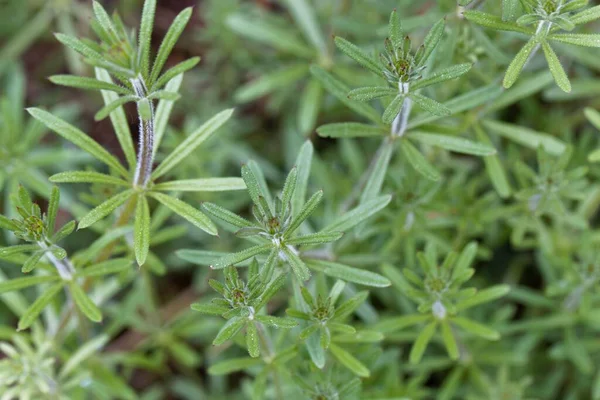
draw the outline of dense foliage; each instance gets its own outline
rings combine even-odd
[[[247,0],[31,1],[4,0],[0,7],[0,399],[370,399],[375,400],[474,399],[600,399],[600,236],[598,226],[600,179],[600,6],[586,0]]]

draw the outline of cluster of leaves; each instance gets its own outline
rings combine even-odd
[[[143,0],[139,30],[125,25],[140,15],[138,2],[111,2],[120,12],[109,13],[99,1],[58,0],[24,6],[10,0],[0,7],[0,90],[0,282],[0,399],[157,399],[161,398],[342,399],[600,399],[600,350],[596,339],[600,326],[599,184],[600,132],[598,61],[600,7],[583,0],[429,0],[424,2],[308,0],[248,3],[237,0],[202,0],[198,9],[154,0]],[[46,39],[64,43],[67,62],[32,63],[29,58]],[[76,108],[55,99],[81,88]],[[46,88],[34,78],[41,73],[61,89]],[[27,71],[14,62],[23,54]],[[199,48],[205,64],[196,70]],[[83,32],[88,20],[94,39]]]

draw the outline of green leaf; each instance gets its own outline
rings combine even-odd
[[[155,90],[164,87],[166,91],[176,92],[179,88],[179,84],[176,84],[177,88],[173,89],[169,88],[169,82],[173,81],[176,77],[181,76],[176,81],[181,81],[183,73],[193,68],[200,62],[201,58],[199,57],[192,57],[175,65],[167,70],[164,74],[162,74],[152,86],[151,90]]]
[[[153,155],[155,155],[162,142],[162,139],[166,130],[171,112],[174,105],[174,101],[164,100],[160,100],[158,104],[155,115],[154,132],[155,134],[153,150]],[[178,92],[183,80],[183,74],[179,74],[169,79],[164,89],[174,92]],[[158,80],[160,81],[169,73],[170,69]]]
[[[60,193],[58,188],[55,186],[53,186],[49,200],[46,216],[46,235],[50,237],[54,234],[56,218],[59,210]]]
[[[309,234],[295,237],[290,239],[285,240],[285,244],[296,246],[311,245],[322,244],[335,241],[342,237],[344,233],[338,232],[327,232],[323,233],[319,232],[317,233]]]
[[[376,60],[369,56],[365,53],[358,47],[352,43],[341,37],[337,36],[334,40],[335,44],[341,51],[354,60],[359,64],[377,75],[383,77],[382,67]]]
[[[63,239],[69,235],[75,230],[76,226],[76,222],[74,220],[69,222],[64,225],[52,236],[51,240],[55,243],[59,242]]]
[[[414,169],[426,178],[434,181],[438,181],[441,179],[441,175],[439,173],[425,158],[418,149],[411,144],[408,140],[402,140],[400,143],[402,151],[408,162]]]
[[[401,22],[396,9],[391,12],[388,27],[388,36],[391,43],[394,48],[397,48],[401,46],[404,39],[404,35],[402,29]]]
[[[128,165],[131,170],[135,169],[136,163],[136,153],[134,149],[133,143],[129,126],[123,107],[120,106],[110,112],[110,119],[114,129],[115,133],[126,158]],[[109,91],[101,91],[105,106],[105,108],[101,109],[96,115],[96,116],[109,105],[119,101],[121,98],[115,92]],[[107,71],[99,68],[95,68],[95,77],[99,80],[112,83],[112,79]]]
[[[296,186],[294,190],[294,195],[292,199],[292,210],[300,210],[304,204],[308,185],[308,180],[310,173],[313,151],[314,151],[312,143],[306,140],[300,149],[295,163],[297,170]]]
[[[202,207],[207,213],[228,223],[238,228],[249,227],[254,225],[251,222],[213,203],[203,203]]]
[[[50,182],[57,183],[98,183],[110,185],[125,186],[130,186],[130,183],[120,178],[92,171],[68,171],[53,175],[49,178]]]
[[[97,352],[109,342],[109,335],[102,334],[78,347],[78,348],[74,353],[70,355],[65,363],[62,367],[59,374],[61,378],[67,377],[72,372],[80,368],[82,363]]]
[[[502,0],[502,20],[505,21],[513,21],[516,17],[518,13],[520,7],[519,6],[519,0]]]
[[[587,23],[600,18],[600,5],[592,7],[570,16],[570,21],[576,25],[583,24]]]
[[[236,101],[242,103],[251,101],[261,97],[279,89],[288,88],[294,84],[308,73],[308,66],[304,63],[302,64],[288,66],[282,69],[264,75],[242,86],[233,94]]]
[[[386,124],[391,124],[402,109],[405,101],[405,95],[399,94],[394,98],[386,108],[382,116],[382,122]]]
[[[299,323],[290,318],[285,318],[277,317],[266,315],[258,315],[255,317],[256,321],[260,322],[268,326],[284,329],[290,329],[296,327]]]
[[[211,303],[194,303],[189,307],[193,310],[201,313],[207,315],[222,315],[231,309],[227,307]]]
[[[17,330],[21,331],[22,330],[29,328],[43,310],[58,293],[63,287],[65,283],[61,282],[56,284],[45,290],[43,294],[39,296],[36,300],[25,312],[21,317],[19,321]]]
[[[134,250],[137,263],[140,267],[144,264],[148,255],[150,244],[150,212],[148,202],[146,196],[142,194],[138,195],[134,224]]]
[[[460,153],[474,155],[483,156],[496,154],[496,150],[492,147],[488,145],[471,141],[460,137],[446,135],[418,132],[411,132],[410,137],[422,143],[433,146]]]
[[[511,194],[511,187],[504,168],[497,154],[495,154],[483,158],[490,181],[498,193],[503,198],[508,198]],[[490,146],[492,145],[491,141],[479,124],[475,124],[474,127],[475,132],[479,141]]]
[[[459,77],[468,72],[471,68],[473,64],[464,63],[447,67],[434,73],[426,78],[417,81],[410,86],[411,90],[416,90],[420,89],[439,83],[458,78]]]
[[[360,285],[376,287],[385,287],[390,286],[391,282],[386,278],[374,272],[363,270],[338,263],[322,260],[314,260],[310,259],[307,263],[309,267],[322,272],[326,275],[348,282],[352,282]]]
[[[82,277],[95,277],[107,275],[120,273],[129,270],[131,266],[132,262],[130,259],[124,258],[116,258],[118,259],[113,259],[99,263],[87,268],[77,271],[77,276]]]
[[[138,60],[139,60],[143,76],[147,78],[149,75],[150,62],[151,40],[154,23],[155,12],[156,8],[156,0],[145,0],[143,7],[139,33],[138,38]]]
[[[542,41],[541,43],[543,51],[549,66],[551,72],[558,86],[565,92],[571,92],[571,84],[556,54],[552,48],[547,41]]]
[[[565,151],[566,147],[564,143],[548,134],[535,131],[528,128],[502,122],[491,120],[484,120],[483,125],[491,132],[502,136],[515,142],[532,149],[536,150],[539,146],[543,146],[546,151],[554,155],[560,155]]]
[[[428,33],[424,40],[423,47],[424,45],[424,51],[421,57],[416,60],[419,65],[423,65],[429,58],[439,43],[443,35],[445,28],[445,21],[446,20],[442,19],[437,22],[434,25]]]
[[[55,281],[59,279],[57,276],[33,276],[27,277],[16,278],[9,280],[0,282],[0,293],[4,293],[22,289],[27,287]]]
[[[104,57],[89,46],[80,40],[74,37],[60,33],[55,33],[55,37],[63,44],[68,47],[83,55],[89,59],[93,60],[102,61]]]
[[[156,179],[168,172],[180,163],[189,155],[201,144],[210,137],[230,118],[233,113],[234,109],[227,109],[214,116],[193,132],[166,157],[162,162],[154,171],[152,175],[152,179]]]
[[[311,276],[310,271],[304,262],[300,258],[295,251],[286,246],[280,249],[283,253],[293,272],[300,281],[301,282],[308,280]]]
[[[78,229],[83,229],[88,227],[100,220],[104,218],[124,203],[135,193],[133,189],[129,189],[118,194],[110,198],[102,203],[98,206],[93,209],[80,220],[78,225]]]
[[[417,364],[421,359],[426,348],[434,334],[437,324],[435,321],[430,323],[422,330],[420,332],[412,347],[410,352],[409,359],[411,364]]]
[[[94,116],[95,121],[100,121],[104,119],[109,116],[112,112],[121,107],[128,102],[132,102],[137,100],[137,96],[133,95],[127,95],[129,96],[118,97],[118,98],[102,107]]]
[[[254,246],[236,253],[229,254],[226,256],[220,258],[215,262],[211,266],[212,269],[222,269],[232,265],[235,265],[245,260],[247,260],[259,254],[269,251],[274,245],[270,243]]]
[[[176,101],[180,99],[180,94],[176,92],[172,92],[167,90],[156,90],[146,97],[146,99],[151,100],[161,100],[172,101],[172,102]]]
[[[456,308],[459,312],[477,305],[493,301],[499,298],[504,296],[510,292],[510,285],[496,285],[482,290],[478,292],[473,296],[463,300],[456,303]]]
[[[284,52],[290,53],[303,58],[310,58],[314,56],[314,51],[299,40],[295,35],[291,34],[286,30],[282,29],[267,21],[247,16],[244,14],[240,13],[229,16],[226,20],[226,24],[235,32],[246,37],[271,46]]]
[[[24,273],[28,273],[32,271],[37,265],[38,264],[45,253],[44,251],[40,250],[30,255],[30,256],[25,262],[22,267],[21,271]]]
[[[262,359],[243,357],[245,358],[235,358],[222,361],[217,363],[213,365],[208,369],[208,373],[213,376],[224,375],[234,372],[242,371],[246,369],[263,363]]]
[[[338,79],[322,68],[316,65],[311,65],[310,70],[313,76],[320,81],[325,89],[348,107],[357,113],[376,123],[380,123],[380,114],[372,107],[366,104],[349,99],[347,94],[351,91],[349,87]]]
[[[361,204],[337,218],[323,229],[322,232],[348,232],[350,229],[364,221],[387,206],[391,200],[392,196],[390,195],[383,195],[385,196],[380,196]]]
[[[386,87],[361,87],[363,88],[354,89],[350,91],[348,95],[351,99],[359,101],[368,101],[370,100],[388,96],[396,96],[399,90]]]
[[[285,215],[287,211],[290,206],[296,186],[297,176],[297,168],[293,167],[288,174],[285,181],[280,198],[281,198],[282,207],[281,212],[282,215]]]
[[[289,238],[314,211],[321,201],[323,196],[323,191],[321,190],[314,193],[311,197],[302,207],[297,213],[292,220],[284,233],[284,238]]]
[[[93,6],[93,11],[96,18],[96,21],[110,38],[113,42],[114,41],[118,40],[118,35],[115,27],[111,19],[101,4],[95,0],[92,2]]]
[[[93,322],[102,322],[102,314],[100,310],[77,283],[73,282],[69,284],[70,291],[72,295],[74,301],[80,311]]]
[[[372,167],[368,173],[367,180],[360,198],[360,203],[364,203],[375,198],[380,194],[383,183],[387,173],[392,154],[395,148],[394,142],[386,138],[382,143],[371,163]]]
[[[131,90],[127,88],[108,82],[92,78],[69,75],[54,75],[48,79],[55,84],[74,88],[92,90],[103,90],[110,91],[125,95],[131,94]]]
[[[165,191],[176,191],[209,192],[220,191],[243,190],[247,188],[244,182],[241,178],[231,177],[226,178],[207,178],[193,179],[173,181],[157,184],[152,187],[152,190]]]
[[[171,210],[185,219],[197,227],[211,235],[217,235],[217,229],[213,222],[203,213],[190,205],[178,199],[168,195],[154,192],[151,192],[147,194],[154,198]]]
[[[592,108],[588,107],[587,106],[584,110],[584,114],[589,121],[596,129],[600,130],[600,112],[597,111]]]
[[[315,125],[321,109],[324,92],[320,82],[313,77],[311,77],[303,90],[298,107],[297,117],[298,125],[298,129],[302,136],[306,136],[314,131]]]
[[[254,358],[258,357],[260,354],[260,350],[258,332],[257,328],[254,322],[249,322],[246,326],[246,344],[248,351],[249,355]]]
[[[517,80],[521,72],[531,55],[533,50],[539,43],[532,37],[521,49],[517,54],[510,64],[505,74],[503,82],[503,86],[506,88],[510,88]]]
[[[502,18],[486,13],[478,11],[472,10],[468,10],[463,12],[463,14],[466,19],[479,25],[497,30],[510,31],[522,33],[528,35],[532,35],[533,31],[529,29],[512,22],[503,21]]]
[[[214,345],[220,345],[227,341],[231,339],[242,329],[246,322],[245,318],[239,317],[234,317],[229,319],[220,330],[215,338],[212,343]]]
[[[185,28],[192,14],[192,7],[187,7],[179,13],[173,21],[164,37],[154,61],[149,81],[155,83],[159,76],[161,71],[178,39]]]
[[[347,123],[335,123],[323,125],[317,128],[317,133],[322,137],[341,138],[364,137],[372,137],[376,136],[380,137],[389,133],[380,127],[359,123],[349,122]]]
[[[294,19],[304,35],[320,53],[325,55],[328,51],[320,28],[317,21],[314,10],[312,5],[307,2],[307,0],[285,0],[286,3]]]
[[[457,360],[459,357],[459,351],[457,343],[455,338],[452,332],[450,325],[447,320],[443,320],[440,324],[441,324],[441,328],[442,338],[447,351],[449,356],[453,360]]]
[[[99,160],[105,163],[109,166],[115,169],[124,176],[127,177],[128,173],[116,158],[107,151],[99,144],[80,130],[61,119],[45,111],[38,108],[28,108],[27,111],[35,118],[44,124],[50,129],[90,154]]]
[[[549,36],[549,39],[556,40],[563,43],[571,44],[579,46],[592,47],[600,47],[600,34],[576,34],[571,33],[567,34],[553,34]]]
[[[413,315],[405,315],[398,317],[394,317],[383,320],[377,323],[374,328],[379,331],[386,333],[393,332],[407,328],[418,324],[423,323],[431,319],[431,315],[424,315],[417,314]]]
[[[494,330],[476,322],[462,317],[453,317],[451,321],[466,331],[473,334],[484,338],[490,340],[497,340],[501,337],[498,332]]]
[[[442,116],[447,116],[451,115],[451,110],[442,104],[430,98],[421,95],[417,93],[410,93],[410,98],[423,109],[435,115]]]
[[[355,374],[360,377],[366,378],[370,376],[370,373],[367,367],[365,366],[357,359],[348,352],[335,344],[331,342],[329,349],[334,357],[343,365]]]

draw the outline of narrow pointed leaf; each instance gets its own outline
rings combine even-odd
[[[246,189],[246,186],[242,178],[230,177],[228,178],[207,178],[182,180],[167,182],[154,185],[152,189],[160,191],[179,191],[208,192],[219,191],[242,190]]]
[[[517,54],[510,64],[505,74],[503,82],[503,86],[506,88],[510,88],[516,82],[524,67],[531,55],[533,50],[538,44],[536,40],[532,38],[525,44]]]
[[[409,358],[411,364],[417,364],[421,359],[426,348],[434,334],[437,324],[436,322],[432,322],[426,326],[419,334],[411,349],[410,353]]]
[[[71,283],[69,286],[73,299],[79,310],[89,319],[94,322],[101,322],[102,318],[102,314],[100,310],[77,283]]]
[[[558,86],[565,92],[571,92],[571,84],[556,54],[552,48],[547,41],[542,41],[542,48],[547,61],[551,72]]]
[[[211,235],[217,235],[217,229],[213,222],[203,213],[190,205],[174,197],[160,193],[152,192],[148,194],[157,200],[165,206],[197,227]]]
[[[335,344],[332,343],[329,348],[334,357],[343,365],[351,371],[356,375],[360,377],[366,378],[370,376],[368,368],[352,355],[348,352]]]
[[[428,162],[418,149],[411,144],[408,140],[404,140],[400,142],[402,151],[408,162],[415,170],[428,179],[435,181],[439,181],[441,177],[440,173]]]
[[[63,287],[65,283],[61,282],[52,286],[44,291],[36,300],[25,312],[21,317],[19,321],[17,330],[23,330],[29,328],[43,310],[52,300],[60,291]]]
[[[386,195],[382,196],[379,196],[362,204],[340,216],[322,230],[322,232],[332,232],[336,231],[341,232],[346,232],[367,219],[387,206],[391,200],[391,195]]]
[[[140,266],[144,264],[148,255],[150,243],[150,212],[148,202],[146,196],[142,194],[138,195],[134,225],[134,251],[137,263]]]
[[[95,208],[93,209],[80,220],[78,225],[78,229],[83,229],[90,226],[100,220],[104,218],[111,213],[118,207],[127,201],[134,193],[133,189],[129,189],[118,194],[112,197],[105,201]]]
[[[120,178],[92,171],[69,171],[53,175],[48,179],[54,183],[98,183],[110,185],[125,186],[130,186],[130,183]]]
[[[99,144],[90,137],[80,130],[72,125],[48,112],[38,108],[28,108],[27,111],[35,118],[41,122],[54,132],[63,137],[101,161],[114,168],[124,176],[129,175],[123,167],[117,159],[107,151]]]
[[[376,287],[385,287],[390,286],[391,282],[385,277],[379,274],[373,272],[352,267],[338,263],[322,260],[308,260],[307,265],[311,268],[320,271],[329,276],[340,279],[347,282],[352,282],[360,285]]]
[[[366,137],[380,137],[389,133],[380,127],[359,123],[349,122],[347,123],[335,123],[323,125],[317,128],[318,135],[322,137],[341,138]]]
[[[496,150],[492,147],[485,144],[474,142],[470,140],[455,136],[417,132],[412,132],[410,137],[420,142],[425,144],[443,148],[452,151],[460,153],[481,156],[492,155],[496,153]]]
[[[187,7],[177,15],[171,24],[160,46],[151,69],[150,82],[155,82],[158,78],[166,61],[179,37],[185,28],[192,14],[192,7]]]
[[[152,175],[152,179],[156,179],[168,172],[180,163],[189,155],[201,144],[210,137],[230,118],[233,113],[233,109],[227,109],[217,114],[188,136],[176,149],[171,152],[155,170]]]
[[[245,260],[247,260],[259,254],[269,251],[274,245],[270,243],[254,246],[236,253],[229,254],[219,259],[213,264],[211,266],[212,269],[222,269],[232,265],[236,265]]]

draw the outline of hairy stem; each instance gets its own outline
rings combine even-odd
[[[398,82],[399,92],[406,95],[401,109],[395,118],[392,124],[391,135],[395,137],[402,137],[405,133],[407,129],[408,124],[408,120],[412,107],[412,100],[408,97],[409,89],[409,83]]]
[[[154,107],[151,100],[146,99],[147,93],[147,89],[142,77],[131,79],[132,85],[136,94],[140,99],[137,103],[138,116],[139,120],[139,138],[138,147],[137,164],[133,183],[135,187],[146,188],[151,176],[153,161],[154,133]]]

